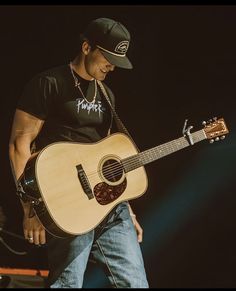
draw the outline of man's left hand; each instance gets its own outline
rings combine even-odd
[[[139,243],[141,243],[143,239],[143,230],[139,223],[138,222],[136,218],[136,215],[132,214],[134,215],[131,215],[132,220],[136,230],[137,234],[137,238]]]

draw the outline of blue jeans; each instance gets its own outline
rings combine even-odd
[[[71,238],[61,239],[50,237],[48,241],[48,252],[49,274],[47,281],[48,288],[82,288],[84,275],[89,258],[101,264],[104,268],[112,287],[119,288],[148,288],[148,283],[146,277],[142,255],[139,243],[138,244],[136,231],[129,213],[127,202],[122,202],[93,230],[85,234],[77,236]]]

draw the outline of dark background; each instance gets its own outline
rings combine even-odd
[[[76,55],[78,35],[93,18],[106,17],[117,19],[127,27],[132,37],[128,55],[134,66],[133,71],[117,69],[107,78],[107,82],[115,93],[117,98],[117,111],[140,149],[144,150],[182,136],[183,121],[187,118],[194,131],[202,128],[201,121],[216,117],[223,117],[230,131],[225,140],[210,144],[206,140],[146,166],[149,182],[148,191],[141,197],[133,201],[132,205],[140,223],[144,229],[144,240],[141,246],[143,251],[147,273],[151,287],[201,287],[236,287],[236,242],[235,219],[236,195],[234,183],[234,172],[236,161],[235,147],[236,143],[235,104],[236,82],[236,6],[224,5],[188,5],[166,5],[58,6],[38,6],[0,6],[1,73],[1,204],[6,218],[1,237],[12,249],[23,254],[15,254],[2,243],[0,245],[0,267],[47,269],[46,249],[29,246],[25,241],[5,233],[9,231],[22,236],[21,218],[22,213],[19,203],[15,197],[13,180],[11,176],[8,158],[8,143],[11,125],[16,103],[25,83],[35,74],[51,67],[67,63]],[[84,283],[84,287],[107,287],[107,281],[97,266],[89,264]]]

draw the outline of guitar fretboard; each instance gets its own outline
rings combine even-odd
[[[190,146],[189,141],[184,137],[182,137],[163,144],[150,149],[146,150],[135,155],[129,157],[122,160],[122,162],[125,172],[128,172],[133,170],[144,165],[168,155],[184,148]],[[192,138],[194,144],[203,140],[207,138],[205,134],[204,130],[200,130],[191,134]]]

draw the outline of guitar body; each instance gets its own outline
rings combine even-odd
[[[148,183],[146,173],[143,166],[126,173],[122,165],[122,160],[138,153],[137,148],[127,136],[120,133],[116,133],[96,143],[83,144],[72,142],[59,142],[51,144],[46,147],[28,162],[23,175],[20,180],[25,191],[41,203],[35,203],[34,208],[40,220],[48,232],[56,236],[63,237],[70,235],[76,235],[85,233],[95,228],[116,205],[120,202],[136,198],[145,193]]]

